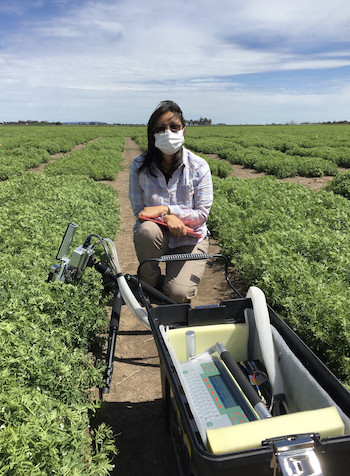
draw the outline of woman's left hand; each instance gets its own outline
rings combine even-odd
[[[170,232],[176,236],[186,236],[187,234],[186,226],[184,224],[179,218],[174,215],[172,215],[168,214],[163,217],[164,221],[167,225]]]

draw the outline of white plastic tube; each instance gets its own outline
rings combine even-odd
[[[121,274],[117,279],[118,285],[123,299],[128,308],[129,308],[135,317],[150,331],[150,326],[147,313],[141,306],[135,297],[126,281],[124,276]],[[113,265],[114,271],[117,275],[122,272],[120,266],[115,246],[112,240],[108,238],[104,239],[109,245],[112,251]]]
[[[258,334],[261,351],[266,369],[275,395],[285,394],[283,382],[275,351],[274,346],[270,324],[270,320],[265,296],[262,290],[257,287],[251,286],[248,290],[246,297],[251,299],[253,307],[255,321]]]

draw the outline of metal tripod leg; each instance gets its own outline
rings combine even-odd
[[[109,393],[112,378],[114,354],[117,335],[120,319],[121,309],[123,301],[120,290],[117,288],[113,301],[112,310],[110,322],[110,327],[108,343],[107,351],[106,360],[107,367],[105,373],[105,385],[102,390],[102,394],[106,394]]]

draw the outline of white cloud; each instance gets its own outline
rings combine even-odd
[[[251,0],[248,2],[242,0],[238,3],[238,16],[234,26],[244,33],[257,31],[261,34],[275,36],[282,35],[288,37],[295,38],[300,35],[311,38],[315,35],[319,37],[345,40],[348,36],[350,5],[347,0],[336,0],[333,2],[319,2],[319,0],[296,0],[292,2],[288,0]],[[236,5],[232,8],[236,9]]]
[[[350,66],[348,35],[350,8],[348,1],[340,0],[321,6],[316,0],[267,0],[263,1],[223,0],[213,6],[212,0],[179,0],[173,5],[160,0],[78,1],[62,0],[33,2],[14,0],[14,8],[0,6],[0,12],[11,15],[12,23],[15,12],[19,12],[17,22],[0,40],[0,97],[15,98],[19,91],[37,96],[36,102],[22,101],[24,111],[42,110],[48,102],[49,92],[65,101],[72,101],[73,94],[84,97],[85,103],[79,101],[80,114],[86,114],[87,108],[100,98],[105,114],[109,114],[107,107],[116,99],[125,106],[124,117],[129,115],[127,103],[158,99],[178,95],[185,101],[198,101],[197,108],[210,103],[212,112],[217,110],[216,104],[221,104],[221,114],[228,117],[232,110],[226,112],[225,107],[232,103],[224,98],[229,91],[235,102],[248,101],[256,117],[262,117],[259,109],[253,107],[257,102],[277,114],[275,107],[282,107],[281,98],[294,98],[289,105],[311,112],[304,100],[305,93],[298,92],[301,101],[296,101],[289,81],[279,81],[278,86],[272,81],[277,72],[320,70],[326,70]],[[329,77],[322,84],[322,98],[338,89],[338,97],[342,97],[343,82],[347,84],[346,76],[333,83]],[[264,73],[264,82],[251,87],[246,77]],[[62,111],[73,112],[65,102]],[[315,90],[320,94],[319,80]],[[40,93],[44,99],[41,106]],[[312,102],[311,109],[318,105]]]

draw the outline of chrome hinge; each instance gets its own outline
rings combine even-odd
[[[290,437],[277,441],[270,441],[270,445],[272,446],[274,453],[270,467],[274,469],[274,476],[281,474],[284,476],[324,476],[319,462],[314,450],[314,441],[310,435],[305,437]]]

